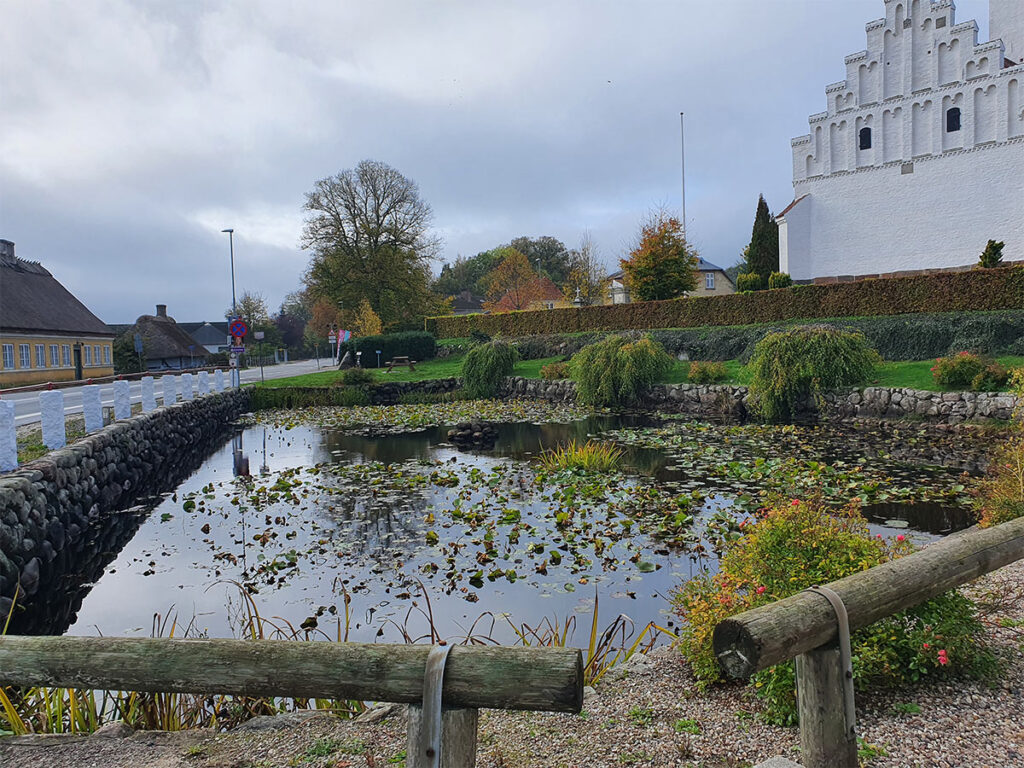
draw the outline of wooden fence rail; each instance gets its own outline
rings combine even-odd
[[[421,704],[429,646],[317,642],[145,638],[0,636],[0,684],[112,690],[352,699]],[[583,659],[579,649],[458,646],[452,648],[443,672],[442,701],[445,708],[443,743],[449,745],[440,764],[409,750],[409,768],[433,765],[461,768],[475,764],[476,708],[580,712],[583,695]],[[418,713],[410,717],[410,747],[421,721]]]
[[[714,629],[713,649],[725,676],[743,680],[754,673],[796,657],[803,766],[807,768],[857,768],[855,732],[846,726],[843,701],[846,672],[840,660],[837,612],[822,595],[805,591],[771,604],[752,609],[720,622]],[[948,537],[916,553],[824,585],[841,599],[852,631],[916,605],[1024,557],[1024,517],[987,529],[973,528]]]

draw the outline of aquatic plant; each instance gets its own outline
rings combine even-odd
[[[605,472],[617,469],[624,452],[611,443],[589,440],[585,443],[578,443],[575,439],[570,442],[543,452],[540,457],[541,464],[548,472],[566,469],[577,469],[592,472]]]
[[[901,534],[891,541],[869,535],[867,523],[852,505],[837,511],[818,501],[780,501],[764,510],[759,520],[746,528],[746,535],[727,543],[718,574],[691,579],[674,593],[673,602],[684,623],[678,647],[691,664],[699,682],[705,686],[722,679],[712,649],[712,629],[725,618],[789,596],[817,584],[824,584],[911,553],[910,540]],[[918,681],[927,676],[962,674],[983,677],[995,670],[995,659],[983,642],[982,627],[972,601],[955,590],[859,630],[853,634],[854,678],[858,686],[891,686]],[[793,724],[796,719],[795,680],[792,661],[758,673],[751,679],[755,693],[765,701],[767,718],[778,724]]]
[[[504,379],[511,375],[515,364],[518,359],[518,352],[514,347],[502,341],[493,341],[472,348],[467,354],[463,362],[462,371],[463,387],[471,397],[486,398],[495,396]]]
[[[581,349],[570,361],[571,376],[577,385],[577,400],[583,404],[605,407],[614,407],[635,404],[652,385],[662,380],[671,368],[674,360],[665,352],[663,347],[648,335],[638,340],[632,341],[623,336],[613,335]]]
[[[749,387],[750,402],[756,412],[769,421],[787,421],[812,397],[816,402],[826,390],[863,384],[869,381],[881,359],[862,333],[848,331],[825,325],[796,327],[767,335],[756,344],[749,366],[752,376]]]

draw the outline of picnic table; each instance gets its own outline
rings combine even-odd
[[[406,367],[411,371],[415,371],[415,363],[418,361],[411,361],[408,356],[396,356],[391,360],[386,362],[387,369],[385,373],[391,372],[396,367]]]

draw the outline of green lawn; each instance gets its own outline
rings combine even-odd
[[[940,390],[935,384],[930,370],[934,363],[933,359],[924,361],[886,362],[881,365],[872,385],[930,390]],[[407,382],[456,377],[460,376],[463,357],[460,355],[418,363],[415,371],[397,369],[389,373],[375,369],[369,369],[379,382],[392,381]],[[288,378],[272,380],[253,386],[278,387],[315,387],[330,386],[339,380],[341,373],[337,369]],[[542,366],[560,359],[553,357],[543,359],[519,361],[514,368],[514,375],[529,378],[540,378],[540,370]],[[728,383],[745,385],[749,383],[750,374],[747,368],[734,359],[724,363],[729,373]],[[668,384],[686,382],[689,362],[676,361],[665,380]],[[1024,357],[1004,356],[995,359],[1005,366],[1010,368],[1024,365]]]

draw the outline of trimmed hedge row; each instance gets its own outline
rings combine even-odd
[[[978,311],[1023,308],[1024,304],[1024,267],[1005,267],[821,285],[804,285],[770,291],[576,308],[426,318],[425,328],[439,338],[467,337],[474,331],[508,336],[636,329],[681,328],[767,323],[796,319],[874,316],[927,312]]]
[[[405,356],[418,362],[433,359],[436,355],[436,341],[434,336],[423,331],[405,331],[392,334],[358,337],[345,344],[345,348],[355,353],[362,352],[362,367],[375,369],[378,365],[377,349],[381,351],[380,362],[381,367],[396,356]]]
[[[935,358],[965,350],[993,356],[1006,355],[1024,355],[1024,309],[1015,311],[913,314],[875,317],[816,319],[812,321],[862,332],[885,360],[918,360]],[[686,353],[691,360],[718,361],[737,359],[746,362],[757,342],[771,332],[782,330],[799,321],[787,323],[652,330],[650,334],[672,354]],[[601,332],[590,332],[576,335],[540,335],[509,339],[524,360],[560,356],[569,357],[587,345],[597,342],[607,334]],[[639,336],[642,331],[626,331],[626,335]]]

